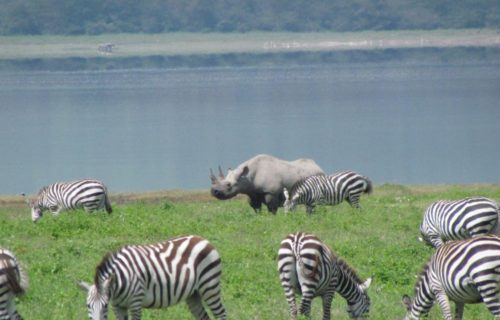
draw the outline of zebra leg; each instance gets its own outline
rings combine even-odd
[[[297,318],[297,309],[295,296],[295,292],[293,287],[294,286],[289,283],[284,283],[282,279],[282,285],[284,289],[285,293],[285,296],[289,305],[291,319],[294,320]]]
[[[464,307],[464,303],[455,302],[455,319],[458,320],[462,320],[463,318]]]
[[[186,301],[188,305],[190,311],[195,318],[199,320],[210,320],[210,319],[206,311],[203,306],[202,302],[201,297],[198,292],[195,292],[194,294],[189,297]]]
[[[306,204],[306,213],[308,214],[312,214],[313,210],[314,212],[315,205],[313,204]]]
[[[451,308],[448,297],[447,296],[445,292],[440,290],[441,291],[436,292],[436,299],[438,302],[441,308],[443,314],[443,318],[446,320],[453,320],[453,317],[451,312]]]
[[[348,203],[349,203],[351,207],[358,209],[360,208],[359,204],[359,200],[360,196],[359,194],[355,194],[353,195],[349,195],[347,199],[346,199]]]
[[[498,298],[499,293],[498,286],[499,286],[498,282],[492,281],[486,282],[482,285],[477,286],[478,291],[481,296],[483,301],[487,307],[490,312],[496,317],[500,317],[500,302]]]
[[[330,320],[331,318],[331,306],[334,295],[334,292],[330,293],[330,291],[322,296],[323,316],[323,320]]]
[[[210,310],[212,312],[216,319],[226,319],[226,311],[224,306],[221,300],[221,295],[219,283],[218,283],[211,287],[201,294],[201,298],[205,304]]]
[[[311,308],[312,296],[303,296],[301,301],[300,308],[300,314],[304,315],[307,319],[309,319],[311,318],[310,314],[311,312]]]
[[[113,310],[115,314],[117,319],[120,320],[127,320],[128,318],[128,310],[124,308],[118,307],[113,307]]]

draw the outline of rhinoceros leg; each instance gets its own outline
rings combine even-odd
[[[268,193],[269,194],[265,194],[264,199],[264,201],[268,209],[268,211],[272,213],[272,214],[276,214],[277,211],[279,206],[280,206],[280,200],[279,195],[276,195]]]
[[[252,194],[254,195],[249,195],[249,202],[250,206],[254,209],[255,212],[260,212],[262,205],[263,200],[264,202],[264,196],[261,194]]]

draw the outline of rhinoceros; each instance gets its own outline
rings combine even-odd
[[[224,200],[232,198],[241,193],[248,195],[250,205],[256,212],[260,210],[263,202],[266,205],[269,211],[275,214],[279,206],[282,206],[284,201],[283,188],[290,188],[298,181],[309,176],[314,175],[324,174],[321,168],[311,159],[299,159],[292,161],[283,160],[269,155],[262,154],[254,157],[242,163],[234,170],[229,169],[225,177],[219,165],[219,177],[214,176],[212,169],[210,169],[210,175],[212,184],[211,189],[211,194],[218,199]]]

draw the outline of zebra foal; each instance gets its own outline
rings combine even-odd
[[[141,308],[166,308],[185,300],[191,312],[196,319],[210,319],[202,303],[204,303],[217,319],[226,319],[226,312],[221,300],[220,286],[221,266],[221,260],[218,251],[206,240],[197,236],[183,236],[155,244],[147,245],[132,245],[126,246],[113,253],[105,255],[97,267],[93,285],[80,281],[79,286],[87,292],[87,302],[89,319],[107,319],[108,306],[110,302],[118,320],[127,319],[130,311],[133,320],[141,319]]]
[[[447,201],[443,200],[432,203],[426,210],[420,228],[421,236],[420,240],[436,248],[440,247],[445,242],[449,240],[458,240],[496,232],[499,218],[499,206],[495,201],[482,197],[472,197],[454,201]]]
[[[360,318],[369,312],[370,300],[366,292],[371,282],[371,278],[363,282],[352,268],[347,265],[343,260],[334,255],[332,251],[314,235],[299,232],[294,234],[289,234],[281,243],[278,253],[278,267],[279,275],[290,309],[291,319],[297,319],[297,309],[295,297],[296,292],[302,295],[299,312],[309,318],[312,299],[319,296],[323,299],[323,320],[329,320],[331,316],[331,304],[336,291],[347,301],[347,312],[351,318]]]
[[[109,213],[113,211],[109,199],[106,186],[101,181],[86,179],[68,182],[58,182],[41,188],[37,195],[35,200],[28,203],[31,207],[32,221],[35,222],[41,218],[44,211],[48,209],[52,214],[57,215],[62,211],[82,208],[88,212],[99,210],[103,208]]]
[[[435,300],[439,303],[445,320],[453,320],[450,304],[450,300],[455,302],[456,319],[463,319],[464,304],[484,302],[489,310],[496,318],[500,318],[500,302],[497,297],[500,292],[500,237],[493,235],[486,235],[468,239],[448,242],[437,249],[423,269],[420,275],[415,288],[415,295],[413,299],[405,295],[402,300],[408,310],[405,319],[418,319],[429,312]]]
[[[13,253],[8,250],[0,248],[0,319],[17,320],[23,319],[16,310],[15,297],[24,293],[28,286],[28,280],[26,274],[18,263]]]
[[[312,213],[316,204],[336,205],[345,200],[354,208],[359,208],[359,199],[362,193],[372,193],[372,184],[369,178],[360,175],[352,171],[345,171],[330,175],[316,175],[308,177],[296,183],[289,192],[285,187],[284,192],[285,199],[284,206],[285,212],[293,211],[298,204],[306,204],[306,213]]]

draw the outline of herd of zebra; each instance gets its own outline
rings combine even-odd
[[[142,308],[165,308],[185,300],[195,319],[210,319],[209,313],[218,319],[226,319],[226,311],[222,301],[220,283],[222,269],[221,256],[208,240],[191,235],[174,238],[160,243],[147,245],[127,245],[117,251],[106,254],[96,268],[93,285],[80,281],[79,286],[86,291],[89,319],[106,319],[110,303],[117,319],[127,319],[129,314],[135,319],[140,319]],[[455,302],[455,319],[462,319],[464,304],[483,302],[494,316],[500,318],[500,302],[498,298],[500,286],[500,210],[495,201],[480,196],[456,201],[439,201],[430,205],[424,214],[420,229],[422,242],[437,248],[418,278],[413,299],[405,295],[403,301],[407,308],[406,319],[418,319],[426,314],[437,300],[445,319],[453,319],[449,301]],[[335,292],[339,293],[347,302],[347,312],[351,318],[360,318],[369,314],[370,300],[367,291],[372,279],[362,280],[352,268],[315,235],[298,232],[285,236],[278,250],[278,273],[290,310],[291,319],[295,319],[299,313],[309,318],[312,299],[320,296],[323,302],[323,320],[330,319],[330,308]],[[360,194],[372,192],[371,182],[363,176],[349,172],[331,176],[313,176],[300,181],[290,190],[284,190],[285,211],[293,210],[297,204],[305,204],[309,213],[316,204],[337,204],[345,200],[358,209]],[[33,221],[37,221],[46,209],[56,215],[63,210],[82,208],[89,212],[101,209],[112,212],[107,190],[102,182],[95,180],[81,180],[68,183],[56,183],[40,190],[35,200],[30,202]],[[26,291],[28,279],[13,253],[5,249],[0,249],[0,319],[22,319],[16,310],[14,297]],[[302,296],[299,309],[296,304],[296,293]]]

